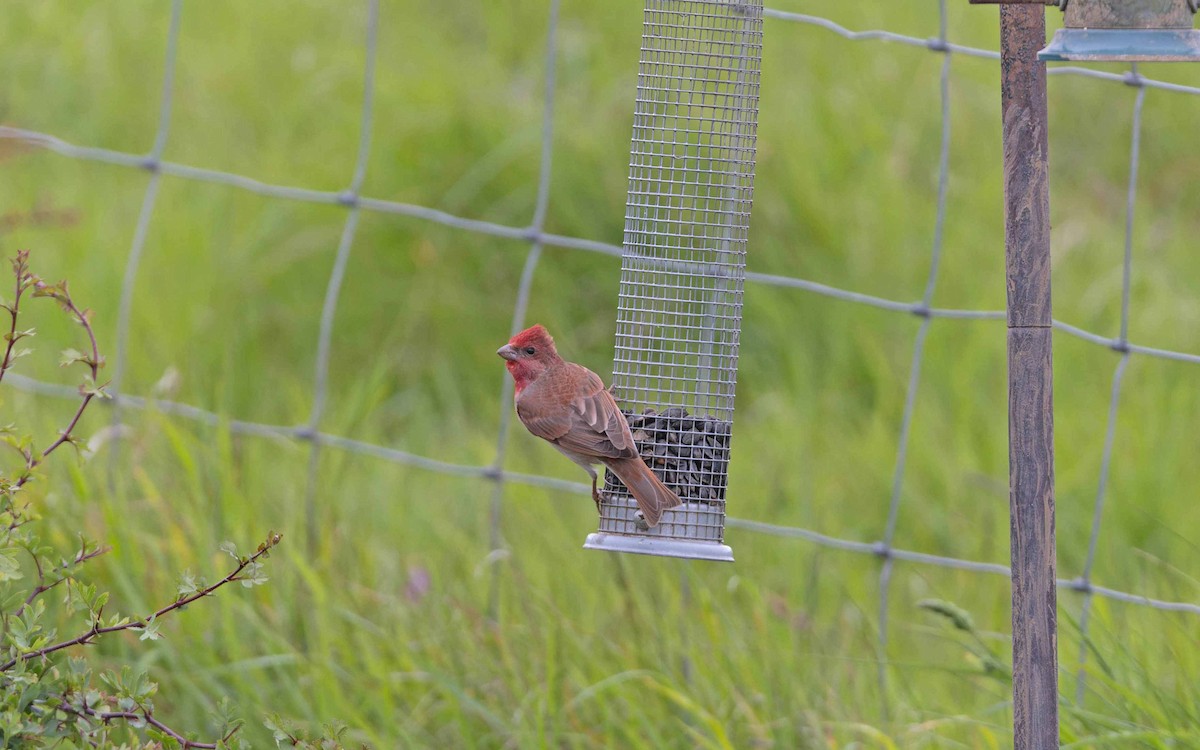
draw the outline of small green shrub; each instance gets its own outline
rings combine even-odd
[[[65,428],[44,448],[11,425],[0,428],[0,440],[18,456],[16,471],[0,471],[0,744],[5,748],[248,748],[238,734],[242,721],[225,701],[221,703],[214,718],[215,736],[201,742],[170,726],[155,711],[156,684],[142,671],[125,664],[96,668],[83,647],[122,631],[136,632],[143,641],[157,640],[162,619],[176,615],[188,605],[236,582],[247,588],[267,583],[263,562],[283,537],[272,531],[252,554],[241,554],[231,542],[220,547],[233,558],[232,569],[215,583],[187,572],[164,605],[145,615],[119,613],[109,604],[110,594],[80,576],[87,563],[108,550],[80,534],[78,546],[66,555],[47,543],[39,533],[37,479],[44,479],[43,465],[65,445],[77,446],[75,431],[84,412],[98,399],[108,398],[99,375],[105,363],[94,334],[91,311],[78,307],[65,281],[49,285],[29,270],[28,251],[20,251],[12,263],[15,286],[12,299],[0,304],[11,320],[0,370],[0,382],[28,348],[20,345],[35,336],[34,328],[20,330],[21,304],[32,298],[49,298],[87,333],[84,351],[65,349],[60,362],[63,367],[84,366],[79,405]],[[274,716],[265,722],[279,746],[332,749],[341,747],[342,727],[327,727],[312,737]]]

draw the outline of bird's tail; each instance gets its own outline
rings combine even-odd
[[[663,511],[678,506],[682,502],[678,495],[662,483],[639,456],[622,459],[604,459],[605,465],[615,473],[622,481],[636,500],[648,526],[653,528],[659,521]]]

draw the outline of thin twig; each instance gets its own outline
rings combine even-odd
[[[16,341],[20,338],[17,334],[17,324],[21,297],[27,286],[26,281],[30,276],[27,262],[28,250],[18,251],[17,257],[13,262],[14,274],[16,278],[14,299],[11,306],[5,306],[10,315],[11,321],[4,358],[0,366],[0,382],[12,364],[12,355]]]
[[[127,721],[142,720],[176,741],[183,750],[195,749],[200,750],[214,750],[223,743],[227,743],[240,728],[240,724],[234,727],[223,736],[219,742],[208,743],[189,740],[183,735],[154,717],[149,710],[142,708],[138,711],[98,711],[85,704],[81,707],[72,706],[64,700],[56,708],[76,716],[100,720],[106,724],[118,720]]]
[[[102,635],[133,629],[145,629],[150,623],[201,598],[211,595],[220,588],[235,581],[244,580],[240,575],[246,568],[268,554],[271,549],[281,541],[283,534],[273,533],[253,555],[239,559],[239,563],[233,571],[219,581],[186,597],[182,597],[169,604],[162,607],[146,617],[104,627],[100,625],[100,612],[96,613],[91,628],[81,635],[59,643],[19,655],[0,666],[0,672],[4,672],[20,662],[46,656],[52,653],[77,645],[89,645]]]
[[[80,310],[68,292],[66,282],[53,286],[46,284],[35,276],[29,275],[35,289],[35,295],[52,297],[66,309],[86,331],[91,349],[91,356],[84,361],[89,366],[91,377],[91,388],[81,388],[82,400],[67,426],[53,442],[36,457],[31,452],[26,454],[26,469],[13,485],[12,490],[18,490],[32,478],[34,469],[63,444],[71,441],[73,432],[83,414],[96,395],[102,392],[98,385],[99,371],[102,361],[94,331],[87,312]],[[14,312],[13,319],[13,327],[15,331],[16,316]]]
[[[45,583],[40,561],[34,552],[27,549],[33,557],[38,570],[39,584],[30,593],[18,609],[13,613],[12,617],[20,617],[26,608],[40,595],[52,589],[72,577],[66,574],[68,570],[108,552],[111,548],[98,546],[91,550],[87,550],[86,544],[83,544],[73,560],[62,564],[53,570],[64,574],[49,583]]]

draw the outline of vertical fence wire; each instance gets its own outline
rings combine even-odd
[[[1134,223],[1141,144],[1141,130],[1146,88],[1139,85],[1133,109],[1129,175],[1127,193],[1119,338],[1113,347],[1122,352],[1113,376],[1102,457],[1086,558],[1076,586],[1083,593],[1079,618],[1080,646],[1075,699],[1077,704],[1082,704],[1086,693],[1087,659],[1090,645],[1088,632],[1094,593],[1091,589],[1091,573],[1094,563],[1110,475],[1112,454],[1121,388],[1130,357],[1128,349],[1129,311],[1130,303]],[[1136,63],[1131,74],[1137,78]]]
[[[161,175],[160,164],[169,134],[182,11],[182,0],[172,1],[164,60],[164,70],[160,96],[157,129],[151,150],[141,161],[140,166],[148,170],[150,175],[137,220],[131,246],[123,276],[118,308],[113,376],[108,388],[114,399],[110,423],[116,429],[121,423],[120,396],[127,367],[129,334],[133,297],[138,272],[156,202]],[[114,449],[110,454],[108,480],[110,490],[114,488],[116,463],[120,453]],[[120,434],[114,429],[114,437]]]
[[[889,716],[888,689],[889,594],[894,562],[892,551],[898,520],[909,440],[918,391],[927,336],[933,319],[926,312],[932,305],[942,253],[947,201],[951,137],[950,86],[951,53],[947,45],[948,22],[946,0],[939,0],[939,34],[937,40],[942,53],[939,88],[940,106],[940,142],[937,185],[936,211],[929,270],[921,302],[922,319],[914,344],[898,442],[898,447],[884,536],[877,549],[882,561],[879,579],[879,599],[877,680],[880,688],[883,716]]]
[[[545,71],[541,134],[540,164],[535,208],[529,233],[533,236],[532,245],[527,254],[519,283],[510,330],[510,337],[524,328],[535,272],[543,252],[542,233],[548,208],[552,168],[557,58],[557,34],[560,0],[550,0],[549,17],[545,48]],[[513,390],[508,373],[504,372],[501,378],[500,418],[495,455],[489,474],[494,483],[489,508],[489,555],[492,559],[488,604],[489,617],[496,621],[499,615],[499,592],[500,570],[494,558],[504,549],[501,521],[505,482],[504,465],[513,410]]]
[[[359,194],[369,160],[374,103],[374,86],[378,39],[379,0],[368,0],[364,48],[364,74],[359,137],[356,161],[349,188],[341,195],[341,203],[347,207],[348,211],[328,282],[321,313],[314,367],[314,394],[309,417],[303,436],[311,442],[305,486],[305,517],[309,554],[315,554],[319,543],[318,535],[320,527],[316,503],[321,447],[318,430],[326,407],[332,342],[337,306],[359,220]]]

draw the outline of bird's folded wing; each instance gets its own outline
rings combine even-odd
[[[629,458],[637,455],[636,447],[624,416],[620,411],[614,399],[598,376],[588,370],[590,392],[573,400],[571,406],[576,417],[569,432],[557,441],[564,447],[593,455],[614,458]]]
[[[579,379],[587,384],[583,394],[572,399],[568,409],[541,410],[529,408],[526,403],[520,404],[518,410],[522,421],[533,434],[555,443],[566,450],[597,458],[629,458],[638,454],[626,421],[612,396],[604,387],[599,377],[590,371],[580,367],[585,376]]]

